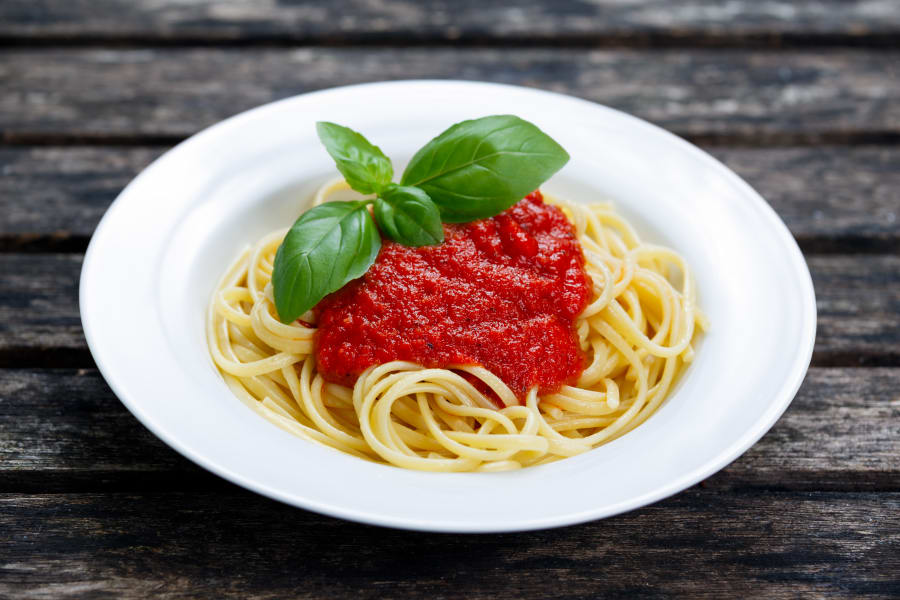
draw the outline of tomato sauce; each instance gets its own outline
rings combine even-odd
[[[576,381],[586,362],[572,324],[589,302],[591,282],[584,270],[584,256],[569,221],[558,208],[544,203],[540,191],[535,191],[517,204],[493,218],[462,224],[444,224],[445,242],[439,245],[413,248],[385,240],[379,255],[367,273],[317,304],[316,360],[318,369],[328,381],[351,385],[367,367],[395,360],[409,361],[437,369],[459,364],[483,366],[502,379],[521,400],[534,385],[543,393],[552,393],[565,384]]]

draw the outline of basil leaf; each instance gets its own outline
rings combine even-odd
[[[352,189],[364,194],[377,193],[390,183],[393,177],[393,170],[391,162],[378,147],[373,145],[361,134],[349,128],[329,122],[317,122],[317,134],[328,152],[335,161],[338,169]]]
[[[272,279],[276,307],[280,320],[285,323],[292,322],[320,301],[326,295],[338,290],[348,282],[363,275],[375,260],[381,246],[381,238],[369,212],[365,202],[338,202],[324,203],[309,210],[300,216],[288,232],[275,257]]]
[[[439,244],[444,238],[439,210],[424,191],[418,188],[391,185],[376,199],[374,207],[374,216],[383,233],[394,241],[407,246],[419,246]]]
[[[422,188],[438,207],[445,222],[464,222],[493,216],[501,212],[537,188],[567,163],[569,156],[563,148],[532,123],[511,115],[497,115],[457,123],[432,140],[415,154],[402,176],[401,185]]]

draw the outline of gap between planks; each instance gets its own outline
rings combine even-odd
[[[900,145],[900,131],[886,130],[795,131],[699,132],[679,131],[676,127],[666,130],[697,146],[745,148],[754,149],[797,147],[880,145]],[[117,147],[174,146],[186,140],[185,136],[159,134],[57,133],[0,130],[0,147],[56,146],[65,147],[97,147],[108,146]]]
[[[900,253],[900,235],[873,236],[857,235],[833,236],[805,236],[794,236],[797,243],[804,255],[808,256],[819,255],[843,255],[850,254],[863,255],[896,254]],[[61,232],[55,232],[48,234],[25,233],[21,234],[7,233],[0,233],[0,253],[17,253],[34,254],[65,253],[82,254],[86,252],[91,236]]]
[[[361,32],[350,34],[255,34],[238,37],[227,33],[202,35],[174,33],[168,34],[87,34],[59,33],[21,34],[7,33],[0,35],[0,48],[56,47],[94,49],[185,48],[295,48],[312,47],[333,48],[354,47],[377,48],[469,48],[473,49],[520,48],[632,49],[664,51],[674,49],[794,49],[805,50],[845,48],[860,49],[900,49],[900,31],[869,32],[859,35],[837,33],[763,32],[724,32],[672,31],[627,31],[600,34],[560,33],[538,33],[495,35],[448,30],[444,33],[417,35],[401,32]]]
[[[10,346],[5,348],[0,348],[0,376],[3,369],[21,369],[42,368],[51,369],[96,368],[96,364],[87,348],[47,348]],[[892,351],[884,352],[854,351],[814,351],[810,364],[811,367],[839,368],[852,368],[863,367],[886,368],[900,367],[900,354]]]

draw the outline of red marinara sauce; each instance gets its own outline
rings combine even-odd
[[[433,369],[459,364],[481,365],[500,377],[521,400],[534,385],[543,393],[552,393],[566,383],[575,382],[586,362],[572,324],[588,303],[592,284],[584,269],[584,257],[571,224],[559,208],[544,203],[540,191],[536,191],[496,217],[468,223],[444,225],[445,241],[439,245],[412,248],[385,240],[376,261],[363,276],[322,300],[317,306],[318,325],[316,355],[318,369],[328,381],[351,385],[367,367],[395,360],[410,361]]]

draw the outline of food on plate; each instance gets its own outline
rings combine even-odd
[[[331,122],[318,123],[319,136],[343,177],[320,187],[309,209],[290,228],[274,231],[243,251],[222,276],[208,308],[207,338],[212,358],[232,392],[269,421],[300,437],[369,460],[425,471],[498,471],[537,465],[576,455],[625,434],[649,418],[665,400],[682,369],[693,359],[696,334],[705,327],[688,264],[673,250],[641,241],[634,228],[606,202],[580,204],[542,193],[538,188],[570,159],[564,149],[533,124],[509,114],[458,122],[416,152],[396,184],[391,161],[359,133]],[[351,200],[331,200],[350,189],[358,194]]]

